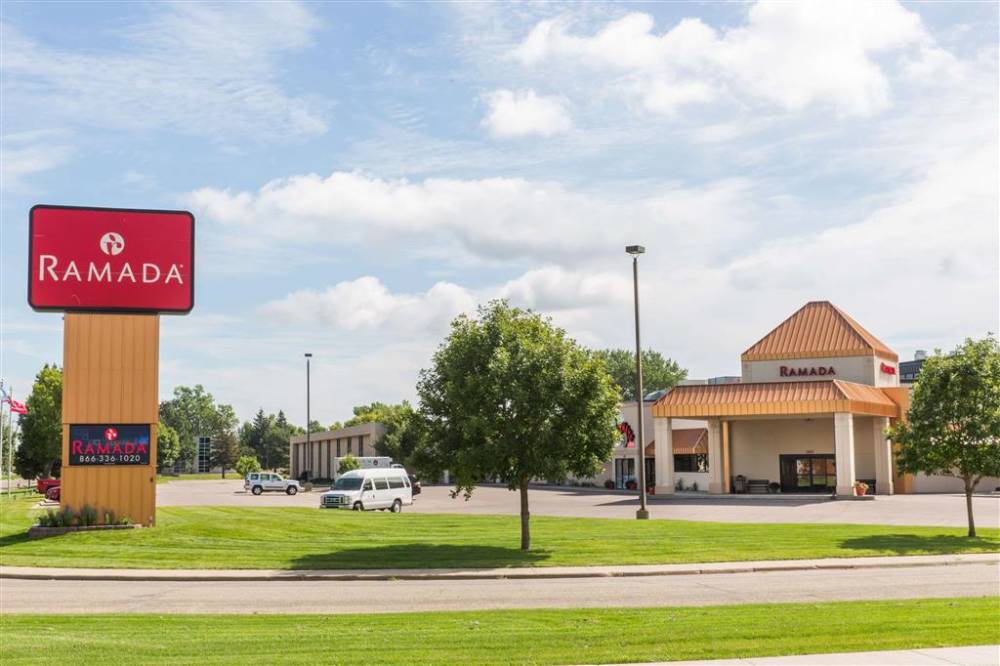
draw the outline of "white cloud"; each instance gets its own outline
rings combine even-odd
[[[726,251],[750,232],[748,220],[757,203],[750,183],[737,179],[714,182],[694,189],[668,183],[639,193],[627,192],[611,197],[567,189],[562,184],[517,178],[388,180],[357,173],[336,172],[325,178],[312,174],[273,181],[251,193],[205,188],[190,193],[185,199],[199,218],[211,222],[233,239],[266,239],[267,244],[292,248],[314,247],[318,244],[353,244],[366,240],[383,244],[416,245],[424,255],[454,263],[491,263],[524,260],[571,263],[615,253],[637,237],[658,238],[677,256],[693,252],[709,257]]]
[[[500,89],[487,94],[485,99],[489,107],[488,114],[482,123],[494,137],[503,138],[521,137],[532,135],[548,136],[568,132],[573,126],[564,98],[539,96],[532,90],[515,91]]]
[[[566,270],[555,265],[531,270],[503,284],[476,289],[467,288],[441,280],[422,293],[394,293],[375,276],[366,276],[338,283],[323,290],[301,290],[293,292],[281,299],[264,304],[257,311],[261,319],[273,326],[312,325],[342,331],[374,330],[407,335],[440,334],[454,317],[462,313],[473,313],[478,305],[496,298],[505,298],[515,305],[550,313],[624,302],[631,297],[631,284],[626,276],[604,272],[588,273]]]
[[[378,278],[366,276],[350,281],[343,281],[323,291],[302,290],[291,293],[283,299],[265,304],[259,309],[259,314],[273,324],[316,324],[349,331],[374,329],[413,333],[427,329],[438,329],[457,314],[474,309],[475,301],[469,291],[452,283],[439,282],[422,294],[393,294]]]
[[[616,78],[618,86],[652,112],[673,114],[683,107],[720,99],[765,105],[787,111],[799,111],[816,104],[831,108],[843,115],[869,116],[890,106],[890,87],[881,58],[889,53],[900,57],[910,73],[934,68],[947,58],[934,45],[918,15],[895,2],[812,2],[758,2],[750,7],[745,25],[719,31],[695,18],[684,19],[663,34],[656,34],[651,16],[635,12],[611,21],[592,35],[573,34],[568,19],[541,20],[512,53],[515,59],[528,66],[559,65],[571,68],[581,66]]]
[[[517,278],[507,282],[498,291],[498,295],[509,300],[515,304],[545,312],[552,312],[560,310],[599,307],[629,301],[632,285],[625,273],[567,271],[558,267],[550,266],[543,268],[530,270]]]
[[[1,141],[3,148],[0,158],[0,177],[6,189],[19,192],[29,189],[26,179],[30,176],[58,167],[69,160],[73,151],[65,142],[65,133],[58,131],[33,131],[3,135]]]
[[[119,50],[64,50],[30,38],[5,23],[3,27],[3,66],[8,111],[19,108],[21,113],[56,117],[63,121],[99,127],[132,130],[162,129],[221,140],[250,136],[263,141],[321,134],[327,129],[322,100],[287,94],[281,84],[278,60],[282,54],[307,47],[319,22],[299,3],[244,3],[217,5],[176,2],[150,5],[152,14],[146,22],[120,29],[116,35],[123,45]],[[107,39],[96,42],[107,47]]]

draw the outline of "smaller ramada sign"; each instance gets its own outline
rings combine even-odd
[[[150,461],[150,425],[138,425],[101,424],[99,425],[70,425],[69,441],[70,445],[69,464],[74,466],[87,465],[148,465]]]
[[[819,376],[831,376],[836,374],[835,369],[831,366],[805,367],[799,367],[779,366],[779,373],[781,377]]]
[[[30,211],[28,302],[33,309],[45,311],[150,312],[185,314],[193,308],[194,282],[194,218],[189,212],[38,205]]]
[[[894,375],[897,373],[896,368],[883,362],[884,363],[880,363],[880,371],[885,374]]]

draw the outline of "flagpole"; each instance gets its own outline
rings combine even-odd
[[[2,457],[2,449],[3,437],[7,431],[4,424],[3,411],[3,405],[4,403],[0,397],[0,458]],[[0,379],[0,396],[6,396],[6,392],[4,389],[4,383],[2,379]],[[8,483],[8,490],[12,479],[12,472],[8,472],[7,485]],[[0,474],[3,472],[3,461],[0,459]]]
[[[10,397],[4,389],[1,381],[0,384],[0,392],[2,392],[4,400],[0,404],[0,436],[5,433],[7,437],[8,445],[8,476],[7,480],[8,499],[12,498],[11,486],[13,481],[12,455],[11,451],[13,444],[12,425],[12,412],[10,403],[8,401]],[[3,419],[2,408],[3,404],[8,404],[8,416],[6,428],[3,427]],[[2,470],[2,461],[0,461],[0,470]]]

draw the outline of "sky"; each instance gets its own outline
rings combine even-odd
[[[31,311],[26,302],[28,210],[36,203],[191,210],[197,221],[196,306],[190,316],[161,318],[160,399],[179,385],[200,384],[246,419],[260,407],[305,422],[305,352],[312,352],[312,415],[324,424],[349,417],[354,404],[406,400],[455,316],[499,296],[544,314],[587,347],[633,347],[632,264],[623,246],[645,245],[639,266],[643,341],[700,377],[739,374],[739,354],[809,300],[832,300],[907,360],[918,349],[952,348],[965,338],[997,331],[1000,318],[998,4],[991,2],[467,3],[2,3],[0,56],[2,142],[0,375],[23,397],[44,362],[61,363],[61,317]]]

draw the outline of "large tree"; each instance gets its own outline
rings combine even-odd
[[[62,443],[62,414],[61,407],[63,380],[62,371],[58,366],[46,364],[37,375],[30,394],[26,401],[28,413],[20,416],[19,423],[21,444],[15,452],[15,468],[20,477],[28,479],[38,477],[47,478],[52,475],[61,459]]]
[[[646,393],[673,388],[687,376],[687,370],[683,369],[674,361],[651,349],[642,351],[643,385]],[[622,349],[605,349],[593,351],[594,355],[603,361],[614,382],[619,389],[622,401],[634,401],[636,385],[635,376],[635,352]]]
[[[217,405],[212,395],[200,384],[193,387],[179,386],[175,388],[171,399],[161,402],[159,410],[161,422],[165,423],[176,431],[180,440],[181,454],[180,459],[193,461],[197,452],[197,438],[204,436],[214,439],[236,428],[238,421],[231,406],[227,405]]]
[[[1000,476],[1000,347],[995,337],[989,336],[979,341],[968,339],[950,355],[936,353],[924,362],[912,392],[911,403],[907,417],[890,430],[889,437],[898,444],[897,465],[901,472],[950,475],[963,479],[968,519],[968,536],[976,536],[972,499],[972,493],[983,476]]]
[[[220,468],[222,478],[225,478],[227,469],[233,469],[243,453],[243,450],[235,433],[231,430],[227,430],[212,437],[210,452],[210,462],[211,466]]]
[[[171,468],[181,455],[181,448],[179,436],[175,430],[165,423],[161,421],[158,425],[157,432],[157,469]]]
[[[532,312],[510,307],[505,301],[495,301],[479,308],[477,319],[462,315],[452,322],[450,334],[433,357],[432,367],[421,372],[417,388],[425,431],[417,456],[423,469],[452,472],[458,492],[470,496],[477,482],[498,479],[520,493],[521,549],[530,549],[528,485],[531,480],[594,475],[610,457],[618,435],[616,430],[618,394],[603,364],[553,325],[550,320]]]
[[[379,402],[353,407],[354,416],[346,422],[344,426],[349,426],[372,422],[382,423],[386,429],[384,437],[373,445],[379,454],[391,457],[394,461],[407,464],[417,444],[417,439],[416,412],[407,400],[397,404],[388,404]]]

